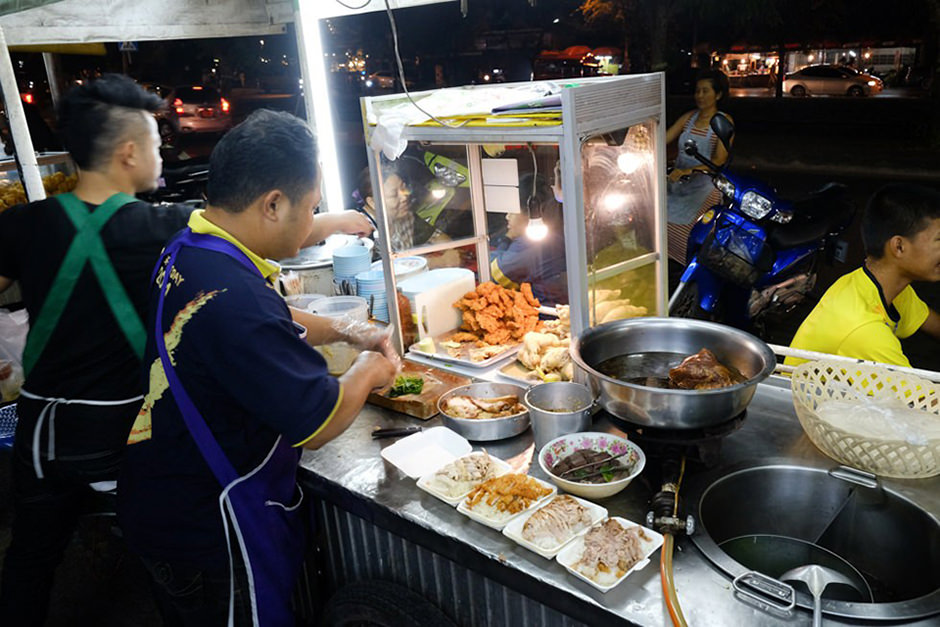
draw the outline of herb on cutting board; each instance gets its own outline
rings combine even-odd
[[[394,398],[405,395],[412,394],[420,394],[423,389],[424,381],[422,377],[418,376],[398,375],[393,385],[390,389],[388,395],[389,398]]]

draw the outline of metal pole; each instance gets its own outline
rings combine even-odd
[[[57,67],[55,54],[42,52],[42,54],[52,101],[55,109],[58,110],[61,95],[59,87]]]
[[[15,149],[15,156],[28,201],[44,200],[46,196],[42,182],[40,172],[19,93],[15,75],[3,28],[0,26],[0,84]]]
[[[344,211],[345,204],[336,143],[335,128],[333,122],[321,33],[319,12],[322,7],[316,6],[312,0],[297,3],[295,13],[295,26],[308,124],[315,130],[320,150],[322,173],[323,201],[326,211],[333,212]]]

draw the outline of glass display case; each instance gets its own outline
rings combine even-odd
[[[36,155],[45,191],[48,196],[71,191],[77,183],[77,176],[75,166],[67,152],[47,152]],[[10,156],[0,160],[0,212],[15,205],[27,202],[27,200],[14,157]]]
[[[528,282],[542,306],[570,305],[571,334],[610,320],[647,315],[666,315],[664,86],[661,73],[511,85],[443,89],[413,94],[414,104],[403,94],[362,98],[362,112],[369,149],[369,160],[387,293],[394,294],[399,286],[391,270],[394,259],[415,255],[427,258],[429,267],[458,267],[471,270],[478,282],[492,281],[510,288]],[[388,312],[401,343],[401,320],[395,307]],[[435,113],[433,120],[418,109]]]

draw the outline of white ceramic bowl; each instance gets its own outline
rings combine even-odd
[[[542,471],[559,487],[571,494],[591,499],[600,499],[612,496],[626,488],[635,477],[639,475],[645,466],[645,454],[637,445],[625,438],[607,433],[593,432],[581,432],[561,436],[550,441],[541,449],[538,459]],[[560,478],[551,473],[551,468],[559,461],[578,450],[589,449],[600,452],[615,455],[629,451],[628,455],[620,458],[621,463],[628,464],[633,463],[633,471],[626,477],[612,482],[595,484],[575,482]]]

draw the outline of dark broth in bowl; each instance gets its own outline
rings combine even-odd
[[[633,470],[633,466],[625,464],[622,458],[586,467],[564,477],[564,479],[578,483],[604,484],[628,477]],[[602,461],[610,457],[609,453],[595,451],[591,449],[581,449],[559,460],[551,469],[552,475],[559,476],[572,469]]]

